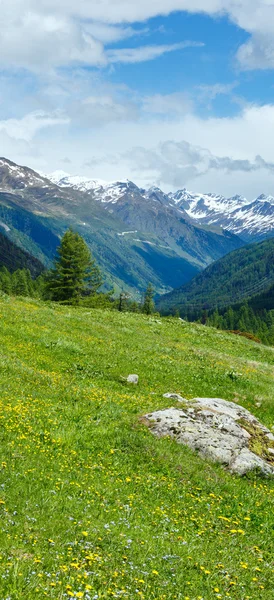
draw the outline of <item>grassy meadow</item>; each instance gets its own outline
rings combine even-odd
[[[274,350],[236,336],[201,326],[183,323],[175,318],[166,319],[107,311],[76,309],[30,300],[3,297],[0,301],[0,439],[0,600],[76,599],[209,600],[230,598],[236,600],[274,600],[274,481],[252,476],[241,479],[228,473],[220,466],[204,461],[188,449],[169,439],[157,440],[142,423],[142,414],[172,405],[162,396],[166,392],[178,392],[188,399],[199,396],[218,397],[236,401],[250,410],[267,426],[274,426]],[[122,378],[131,373],[137,373],[141,379],[138,387],[125,384]]]

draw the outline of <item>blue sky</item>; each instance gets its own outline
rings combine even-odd
[[[167,190],[187,187],[196,191],[212,191],[228,195],[240,193],[252,198],[262,192],[274,194],[273,132],[274,124],[274,0],[150,0],[80,0],[76,3],[69,0],[12,0],[2,0],[0,14],[3,25],[0,43],[0,134],[1,154],[46,173],[56,170],[108,180],[129,178],[144,186],[156,184]]]

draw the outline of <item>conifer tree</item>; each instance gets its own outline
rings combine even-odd
[[[7,268],[6,267],[2,267],[0,270],[0,287],[1,291],[8,295],[11,294],[12,290],[11,280],[11,276]]]
[[[61,244],[57,251],[58,255],[55,261],[54,267],[50,273],[48,278],[47,287],[53,300],[66,303],[79,304],[81,299],[85,296],[96,293],[102,284],[102,279],[99,269],[91,255],[89,248],[81,236],[76,232],[69,229],[64,235],[61,241]]]
[[[153,287],[151,283],[149,283],[146,290],[144,298],[144,304],[143,302],[142,312],[145,314],[149,315],[153,313],[155,308],[154,301],[154,297],[155,293]]]
[[[11,277],[12,289],[12,293],[17,296],[23,296],[25,297],[29,295],[28,281],[27,280],[26,272],[23,268],[22,270],[19,269],[13,273]]]

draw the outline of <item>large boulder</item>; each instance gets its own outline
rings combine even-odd
[[[231,472],[244,475],[250,471],[257,470],[265,475],[274,476],[274,435],[264,426],[247,410],[237,404],[220,399],[202,398],[196,398],[190,401],[185,401],[181,408],[171,408],[150,413],[145,417],[151,430],[156,437],[170,436],[176,439],[179,443],[184,444],[197,451],[203,457],[226,465]]]

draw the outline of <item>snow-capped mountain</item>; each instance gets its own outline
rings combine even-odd
[[[46,182],[44,177],[31,169],[27,167],[20,166],[5,158],[1,157],[0,160],[0,171],[1,191],[11,191],[11,189],[21,189],[35,187],[41,187],[46,186]]]
[[[263,194],[251,202],[242,196],[236,195],[230,198],[226,198],[222,196],[213,194],[195,194],[184,189],[177,192],[169,194],[170,200],[175,203],[177,207],[185,210],[190,217],[202,224],[215,225],[219,226],[241,237],[245,240],[252,238],[259,239],[274,234],[274,198]]]
[[[239,236],[247,241],[251,239],[258,240],[268,236],[274,234],[274,197],[262,195],[251,202],[239,194],[229,198],[213,193],[192,193],[185,188],[167,194],[158,187],[152,187],[146,190],[139,187],[129,180],[121,181],[107,182],[100,180],[95,180],[77,176],[71,176],[66,173],[58,171],[46,177],[54,183],[62,187],[70,187],[76,190],[92,194],[93,198],[105,204],[110,203],[119,205],[132,195],[138,197],[140,202],[146,200],[151,201],[175,208],[192,219],[203,225],[211,225],[218,226]]]
[[[244,244],[238,236],[214,227],[204,227],[197,224],[163,192],[155,187],[148,190],[142,189],[129,180],[109,182],[73,176],[60,172],[47,176],[3,158],[0,162],[0,229],[6,236],[39,259],[47,266],[51,265],[62,235],[69,226],[75,228],[85,239],[106,277],[106,286],[129,290],[135,295],[146,287],[148,281],[152,282],[157,292],[161,293],[189,280],[207,265]]]

